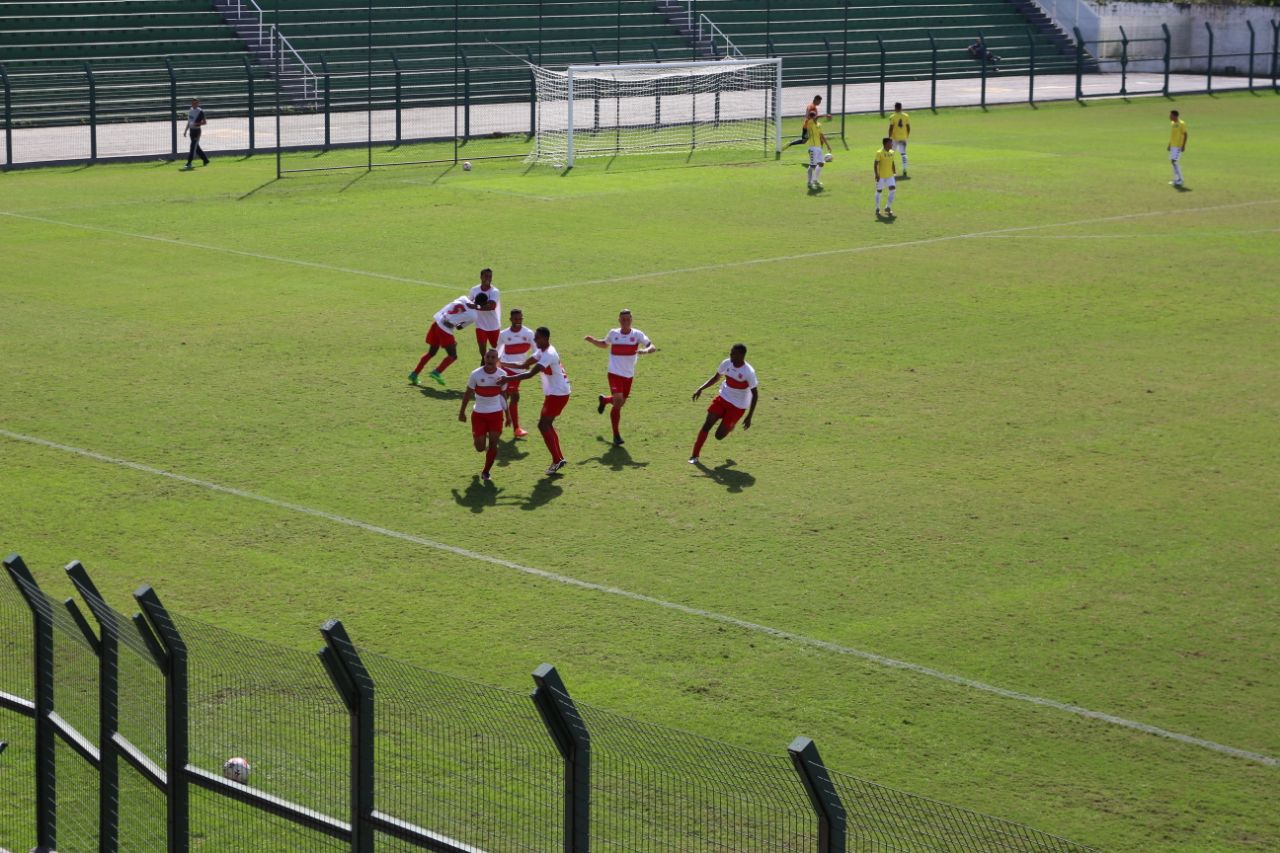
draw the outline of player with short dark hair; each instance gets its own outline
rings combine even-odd
[[[499,365],[508,376],[514,376],[523,371],[523,365],[534,345],[534,331],[523,325],[523,311],[519,308],[513,308],[509,314],[510,326],[499,333],[498,340]],[[519,426],[519,381],[509,381],[504,387],[508,405],[508,415],[515,438],[522,438],[529,434]]]
[[[1179,111],[1171,110],[1169,116],[1171,123],[1171,136],[1167,148],[1173,172],[1174,180],[1170,182],[1172,186],[1178,188],[1183,186],[1183,177],[1180,165],[1180,154],[1186,150],[1188,138],[1187,125],[1180,117]]]
[[[624,307],[619,315],[619,327],[609,331],[602,340],[588,335],[585,340],[597,347],[610,349],[610,356],[607,377],[610,395],[598,395],[598,413],[603,413],[606,406],[612,405],[611,418],[614,446],[620,446],[624,443],[619,431],[621,410],[630,394],[638,355],[656,352],[657,348],[642,331],[632,326],[632,312]]]
[[[498,338],[501,327],[500,318],[500,296],[498,288],[492,285],[493,272],[489,267],[480,271],[480,283],[471,288],[468,295],[474,301],[482,292],[487,298],[487,304],[476,312],[475,333],[482,361],[487,350],[498,346]]]
[[[484,354],[482,366],[473,370],[469,377],[458,415],[459,421],[466,423],[466,406],[473,398],[475,402],[471,416],[471,424],[475,450],[479,452],[486,452],[485,464],[480,476],[483,481],[490,480],[492,467],[495,461],[502,430],[506,403],[503,397],[501,379],[506,375],[499,367],[498,351],[491,349]]]
[[[884,210],[886,216],[893,217],[892,206],[896,192],[896,178],[897,170],[896,163],[897,153],[893,148],[893,141],[889,136],[882,139],[882,148],[876,152],[873,168],[873,174],[876,186],[875,198],[876,216],[880,217],[880,204],[882,191],[888,191],[888,198]]]
[[[193,168],[193,159],[198,155],[206,167],[209,163],[209,159],[200,146],[199,141],[202,134],[202,129],[207,123],[207,119],[198,99],[192,97],[186,125],[183,131],[183,137],[190,137],[190,147],[185,169],[189,170]]]
[[[502,376],[499,381],[504,385],[529,379],[536,375],[540,376],[544,394],[544,402],[540,415],[538,426],[552,458],[552,464],[545,470],[548,475],[556,474],[567,464],[554,425],[555,418],[561,414],[569,399],[571,387],[559,355],[550,342],[551,331],[544,326],[535,329],[534,342],[537,351],[525,361],[528,371],[512,376]]]
[[[727,437],[741,418],[744,430],[749,430],[758,400],[758,380],[753,367],[746,361],[747,347],[740,342],[732,346],[729,357],[720,363],[715,374],[694,391],[692,398],[696,402],[704,390],[723,377],[723,381],[716,397],[708,408],[706,418],[695,442],[689,463],[696,465],[700,463],[701,450],[712,428],[719,421],[715,434],[717,441]]]
[[[809,118],[815,117],[819,115],[821,111],[822,95],[815,95],[812,101],[806,108],[804,119],[806,123]],[[805,143],[808,138],[808,130],[807,126],[802,125],[802,133],[799,138],[788,143],[788,147]],[[828,121],[832,119],[832,115],[828,113],[825,117]]]
[[[903,109],[901,102],[895,102],[894,109],[889,121],[888,135],[893,141],[894,147],[900,156],[902,164],[902,177],[906,178],[908,169],[907,142],[911,132],[910,117]]]
[[[442,347],[446,352],[446,357],[435,370],[431,371],[430,376],[440,384],[444,384],[442,374],[457,358],[455,333],[460,331],[468,324],[475,321],[477,309],[481,309],[488,303],[488,297],[482,293],[476,297],[474,302],[470,301],[467,296],[461,296],[447,304],[434,315],[433,322],[426,335],[425,340],[429,347],[428,351],[421,357],[416,367],[408,376],[409,382],[414,385],[418,385],[418,377],[422,370]]]
[[[823,150],[824,146],[829,156],[831,149],[829,142],[821,129],[818,115],[814,114],[807,118],[804,125],[809,144],[808,151],[810,160],[807,170],[807,182],[809,191],[824,189],[820,180],[822,168],[826,161]]]

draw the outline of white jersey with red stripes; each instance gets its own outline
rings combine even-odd
[[[500,362],[505,366],[523,369],[524,363],[532,353],[534,346],[534,331],[523,324],[519,331],[508,328],[501,331],[498,337],[498,348]]]
[[[500,294],[498,288],[491,285],[488,290],[483,289],[482,285],[478,284],[469,289],[469,298],[473,303],[478,294],[484,293],[488,300],[484,309],[476,311],[476,327],[481,330],[488,331],[496,331],[501,328],[500,313]]]
[[[741,409],[748,409],[751,402],[750,390],[758,387],[757,376],[752,366],[744,361],[741,367],[735,367],[730,359],[725,359],[717,369],[717,373],[723,376],[724,380],[719,388],[718,395],[734,406]]]
[[[467,324],[474,322],[476,313],[474,309],[468,307],[469,298],[465,296],[460,296],[444,307],[434,315],[434,320],[437,326],[450,333],[463,329]]]
[[[610,355],[608,372],[615,375],[629,378],[634,376],[639,349],[646,348],[652,343],[642,331],[633,327],[629,333],[625,333],[619,328],[610,330],[605,339]]]
[[[473,391],[475,396],[473,412],[484,414],[502,411],[505,405],[502,395],[502,387],[499,383],[499,379],[506,376],[505,372],[499,369],[489,372],[482,366],[472,371],[467,382],[467,387]]]
[[[536,350],[536,364],[542,369],[539,375],[545,396],[565,396],[571,394],[571,387],[559,355],[554,346],[549,346],[544,350]]]

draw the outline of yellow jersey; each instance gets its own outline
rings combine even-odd
[[[1184,148],[1187,140],[1187,126],[1184,120],[1179,119],[1176,121],[1171,121],[1171,134],[1169,144],[1170,147]]]
[[[897,152],[892,150],[887,151],[882,148],[877,150],[875,158],[875,176],[877,180],[896,176],[896,170]]]
[[[808,117],[804,124],[808,147],[822,147],[824,136],[820,128],[820,124],[816,116]]]
[[[892,140],[897,141],[905,141],[909,137],[910,131],[910,126],[909,115],[904,112],[894,112],[890,117],[890,130],[889,135]]]

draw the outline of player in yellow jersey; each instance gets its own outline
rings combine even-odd
[[[1188,137],[1187,124],[1180,119],[1178,110],[1172,110],[1169,115],[1171,123],[1171,134],[1168,146],[1168,150],[1173,172],[1174,180],[1169,183],[1176,188],[1183,187],[1183,177],[1179,162],[1181,153],[1186,150]]]
[[[876,215],[878,219],[881,213],[880,204],[882,191],[887,190],[888,195],[884,213],[887,217],[893,217],[892,206],[896,192],[897,159],[898,153],[893,148],[893,141],[890,137],[886,137],[882,140],[883,148],[876,151],[874,165],[874,176],[876,184]]]
[[[901,102],[895,102],[894,111],[890,117],[888,135],[893,141],[895,149],[901,157],[902,167],[902,178],[907,178],[908,161],[907,152],[907,144],[911,129],[909,115],[903,111]]]
[[[808,149],[810,161],[807,171],[807,180],[809,191],[822,190],[823,186],[820,181],[821,171],[831,150],[829,142],[821,129],[818,114],[812,114],[805,119],[804,130],[809,144]],[[828,153],[824,156],[824,147]]]

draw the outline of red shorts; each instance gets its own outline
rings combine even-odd
[[[496,348],[498,343],[499,330],[483,330],[476,327],[475,332],[476,338],[479,343],[485,344],[489,347]]]
[[[441,347],[451,347],[455,345],[456,341],[453,335],[447,332],[437,324],[433,322],[426,336],[425,340],[426,344]]]
[[[541,417],[548,418],[553,418],[559,416],[565,407],[569,399],[569,395],[549,395],[544,398],[544,402],[541,411]]]
[[[504,425],[504,412],[500,410],[492,413],[480,413],[473,411],[471,415],[471,424],[473,436],[478,438],[489,433],[501,433]]]
[[[720,416],[722,427],[726,433],[732,431],[745,412],[745,410],[729,403],[722,397],[717,395],[708,408],[708,413]]]
[[[615,395],[620,394],[625,398],[629,397],[633,380],[634,377],[625,377],[608,372],[607,376],[610,392]]]

